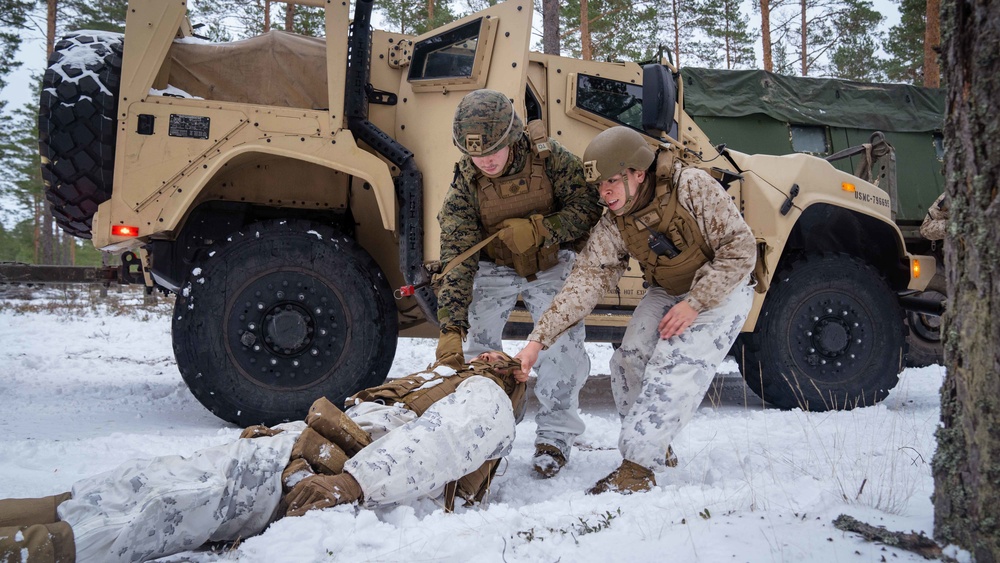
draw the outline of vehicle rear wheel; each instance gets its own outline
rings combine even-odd
[[[56,45],[43,78],[38,121],[40,150],[45,191],[57,223],[68,233],[81,238],[90,239],[92,219],[99,205],[111,197],[117,127],[117,107],[121,76],[123,35],[98,31],[79,31],[68,35]]]
[[[262,423],[269,425],[304,417],[314,399],[325,396],[336,405],[358,390],[383,383],[393,360],[397,341],[397,312],[386,278],[372,258],[352,240],[327,227],[304,221],[271,221],[250,225],[219,243],[191,273],[176,302],[172,328],[175,355],[181,375],[197,399],[220,418],[244,426]]]
[[[808,254],[790,263],[775,276],[760,315],[755,332],[741,335],[734,350],[739,367],[749,387],[769,403],[780,408],[800,408],[811,411],[844,410],[880,402],[897,383],[905,351],[905,327],[897,298],[878,272],[861,260],[845,254]]]
[[[943,344],[941,338],[941,317],[933,315],[911,311],[906,312],[906,321],[910,331],[907,339],[909,346],[906,362],[906,367],[922,367],[934,364],[943,364]],[[946,299],[946,282],[943,270],[939,270],[925,291],[914,295],[914,297],[942,302]]]

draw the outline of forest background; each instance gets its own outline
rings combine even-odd
[[[868,82],[896,82],[938,88],[939,0],[568,0],[535,0],[535,49],[547,53],[601,61],[658,61],[663,55],[684,66],[729,69],[761,69],[785,75],[838,78]],[[53,44],[68,31],[77,29],[124,30],[127,0],[0,0],[0,130],[6,133],[0,137],[0,260],[39,264],[96,265],[112,257],[103,256],[88,242],[64,234],[58,229],[45,200],[38,156],[37,103],[42,74]],[[191,20],[198,35],[214,41],[231,41],[253,36],[272,28],[316,36],[324,34],[321,10],[266,0],[188,0]],[[376,28],[417,35],[493,4],[496,0],[396,0],[376,4]]]

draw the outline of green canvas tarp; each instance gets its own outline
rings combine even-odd
[[[904,132],[942,131],[945,103],[945,90],[897,84],[874,84],[832,79],[783,76],[759,70],[736,71],[693,68],[682,68],[684,108],[691,116],[738,117],[761,113],[787,123]]]

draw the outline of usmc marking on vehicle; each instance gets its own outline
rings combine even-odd
[[[854,194],[856,200],[881,206],[888,209],[890,206],[890,200],[887,198],[863,192],[859,191],[855,191]]]

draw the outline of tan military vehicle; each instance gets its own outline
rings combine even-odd
[[[183,1],[131,0],[124,36],[80,31],[59,42],[45,78],[39,122],[46,192],[64,229],[141,265],[145,284],[177,294],[172,338],[179,370],[196,397],[218,417],[243,425],[300,418],[317,395],[339,398],[385,379],[400,335],[435,335],[435,298],[427,283],[439,257],[438,210],[460,155],[451,142],[451,119],[458,101],[471,90],[488,87],[506,93],[526,118],[543,120],[550,135],[579,155],[598,130],[621,123],[646,133],[651,144],[712,171],[741,208],[759,241],[758,290],[754,308],[735,351],[748,384],[763,398],[780,407],[845,408],[879,401],[894,386],[903,363],[905,330],[899,296],[922,289],[934,273],[934,260],[906,253],[884,190],[809,156],[754,156],[716,149],[683,111],[681,86],[668,66],[589,62],[529,52],[532,2],[511,0],[416,38],[370,28],[371,2],[358,0],[352,19],[348,2],[298,1],[326,9],[326,40],[279,32],[228,44],[211,44],[193,37]],[[641,273],[636,269],[587,321],[591,338],[615,339],[643,292]]]

